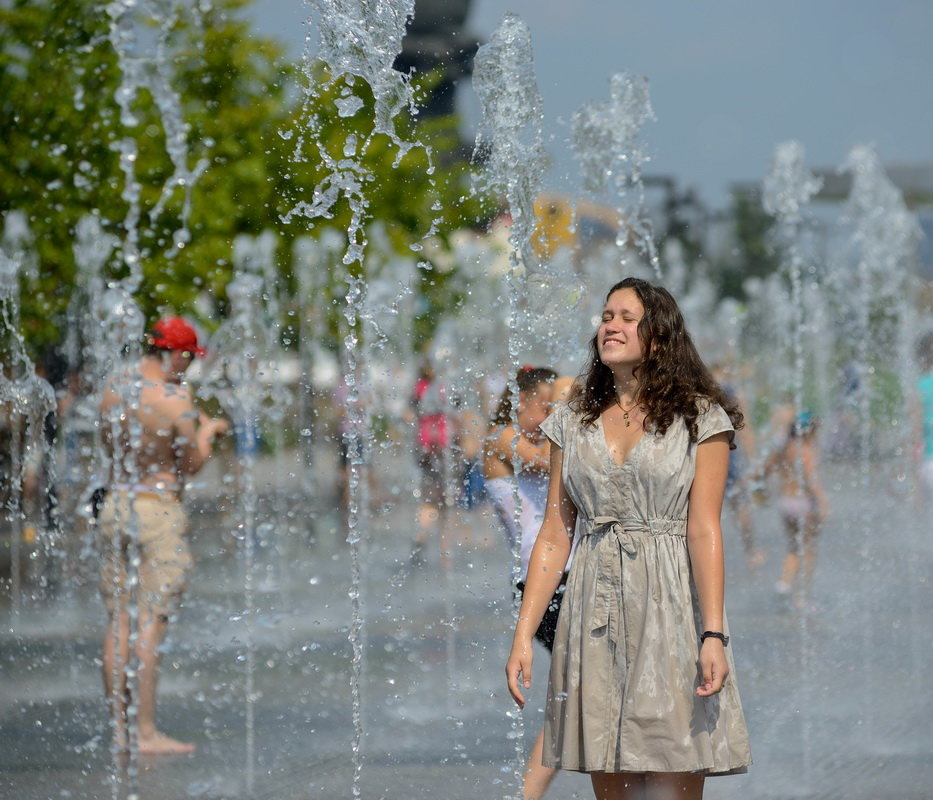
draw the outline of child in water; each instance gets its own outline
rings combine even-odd
[[[790,423],[784,442],[771,455],[765,463],[765,475],[774,473],[778,476],[779,490],[777,505],[783,521],[788,540],[788,550],[776,589],[779,599],[790,599],[796,587],[795,605],[802,606],[811,583],[814,569],[816,540],[822,523],[829,513],[826,498],[819,478],[815,437],[818,428],[810,412],[803,411]]]

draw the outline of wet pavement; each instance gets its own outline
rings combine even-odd
[[[236,505],[214,493],[224,467],[215,464],[189,497],[197,567],[186,606],[166,642],[159,695],[159,726],[172,736],[198,744],[194,755],[139,758],[136,776],[112,763],[98,663],[103,614],[86,560],[70,571],[79,577],[46,599],[28,592],[15,616],[6,595],[0,603],[0,798],[93,800],[124,797],[135,787],[143,800],[352,798],[355,787],[363,799],[515,797],[520,750],[537,732],[546,680],[546,656],[542,650],[525,719],[513,713],[502,675],[514,616],[508,579],[509,555],[487,508],[457,513],[451,528],[456,547],[450,570],[440,569],[436,547],[424,567],[407,568],[416,506],[409,489],[414,474],[404,454],[389,451],[380,456],[373,515],[366,527],[361,557],[363,618],[360,704],[351,697],[351,557],[332,488],[319,476],[312,498],[301,493],[294,463],[259,464],[261,496],[256,560],[248,574],[238,550]],[[748,775],[708,780],[706,797],[728,800],[819,798],[910,800],[933,797],[933,702],[927,668],[933,654],[933,538],[891,467],[860,481],[845,464],[828,464],[824,471],[833,513],[821,539],[812,607],[803,614],[780,605],[772,592],[784,546],[778,515],[766,504],[755,509],[756,533],[770,560],[754,574],[745,569],[730,519],[726,516],[729,579],[727,597],[739,683],[749,725],[755,762]],[[566,773],[556,779],[548,798],[592,797],[587,777]],[[362,730],[361,767],[356,779],[353,747],[356,730]],[[317,476],[334,474],[326,459],[314,468]]]

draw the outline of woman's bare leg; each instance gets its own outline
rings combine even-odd
[[[650,773],[645,776],[646,792],[646,800],[702,800],[705,776],[697,773]]]
[[[542,765],[544,731],[542,729],[536,738],[526,765],[523,792],[523,800],[541,800],[558,770]]]
[[[596,800],[647,800],[645,775],[637,773],[590,773],[591,780]]]

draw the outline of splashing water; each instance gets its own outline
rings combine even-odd
[[[278,237],[272,230],[266,230],[257,237],[241,234],[234,239],[233,261],[238,275],[252,274],[261,278],[261,292],[256,301],[254,312],[256,316],[255,324],[265,329],[261,337],[265,347],[260,355],[264,360],[262,374],[264,385],[263,394],[265,401],[262,411],[266,441],[273,452],[280,452],[285,440],[284,426],[286,410],[290,402],[289,391],[280,375],[279,360],[274,355],[282,346],[282,308],[279,289],[280,282],[276,257]],[[286,520],[289,516],[284,504],[285,496],[283,492],[275,492],[273,498],[275,519]],[[266,586],[270,588],[281,583],[274,574],[276,566],[272,560],[266,564]],[[270,531],[264,526],[260,532],[260,545],[264,548],[273,543],[267,541]],[[284,559],[286,551],[283,546],[275,549]]]
[[[78,221],[73,249],[77,269],[76,284],[79,289],[69,305],[66,352],[69,364],[83,364],[91,377],[91,386],[98,386],[108,370],[107,359],[112,354],[99,352],[87,330],[102,330],[101,320],[90,315],[102,308],[102,298],[106,289],[105,268],[119,242],[116,237],[104,231],[99,216],[85,215]]]
[[[480,47],[475,58],[473,84],[481,105],[482,115],[477,131],[475,160],[483,166],[478,180],[489,192],[503,195],[510,218],[508,287],[509,291],[509,326],[508,353],[512,374],[518,366],[520,353],[527,341],[520,340],[518,319],[525,288],[532,275],[541,276],[540,264],[535,263],[532,242],[535,221],[534,202],[539,192],[547,162],[542,133],[542,103],[535,76],[531,36],[527,25],[516,15],[507,12],[487,43]]]
[[[391,2],[373,2],[369,0],[305,0],[318,10],[319,43],[316,56],[330,67],[332,79],[342,75],[353,75],[363,79],[372,89],[375,99],[375,132],[388,135],[399,149],[398,159],[402,158],[412,145],[399,139],[395,131],[394,120],[405,108],[414,113],[415,105],[407,76],[393,68],[395,58],[401,50],[407,22],[414,16],[414,0],[395,0]],[[357,97],[345,96],[337,104],[339,114],[344,117],[352,116],[363,106]]]
[[[255,564],[259,533],[257,529],[258,494],[256,468],[260,432],[267,414],[268,385],[263,379],[263,371],[271,361],[271,344],[263,299],[266,289],[262,275],[253,270],[263,262],[248,257],[262,252],[268,242],[257,242],[258,250],[253,250],[251,241],[240,239],[237,259],[239,272],[226,288],[231,307],[229,317],[212,336],[203,373],[202,392],[218,400],[232,420],[238,460],[240,465],[237,497],[239,517],[235,535],[242,560],[244,576],[244,631],[243,642],[245,723],[246,731],[245,780],[247,791],[252,793],[255,781],[255,677],[256,663],[253,621],[257,614],[255,595]]]
[[[477,135],[476,159],[483,163],[482,180],[488,190],[503,193],[511,218],[509,268],[507,275],[509,306],[509,387],[513,397],[518,397],[518,387],[515,381],[522,349],[527,343],[521,339],[520,307],[530,275],[542,277],[534,258],[531,239],[534,229],[534,202],[539,192],[546,165],[542,129],[542,103],[536,81],[530,30],[517,15],[507,13],[488,42],[480,47],[475,57],[474,87],[481,104],[482,116]],[[514,748],[513,774],[516,784],[522,785],[524,723],[520,711],[508,710]],[[522,501],[516,481],[513,485],[514,516],[517,526],[521,513]],[[520,571],[520,553],[517,541],[513,549],[513,571]],[[514,424],[517,424],[517,402],[512,409]],[[517,620],[518,608],[516,600],[512,614]]]
[[[806,368],[804,347],[805,319],[803,276],[805,257],[801,250],[805,209],[822,184],[805,166],[804,148],[797,142],[789,141],[777,145],[770,172],[764,182],[763,208],[777,219],[776,243],[782,258],[782,268],[791,285],[790,308],[792,316],[793,400],[795,420],[804,415],[804,385]],[[801,643],[799,668],[802,675],[811,676],[812,644],[810,614],[799,614]],[[810,779],[810,745],[812,722],[807,710],[801,715],[803,758],[803,778],[806,784]],[[794,466],[800,498],[807,484],[801,450]],[[799,559],[804,557],[804,532],[801,527],[793,533],[793,546]],[[808,584],[802,583],[800,588],[803,607],[808,608],[810,601]]]
[[[115,95],[121,114],[121,122],[128,131],[140,124],[133,107],[142,88],[149,92],[159,112],[165,136],[166,151],[174,170],[163,185],[159,199],[148,213],[149,223],[156,223],[177,188],[181,188],[184,194],[180,226],[173,234],[173,247],[165,253],[170,258],[182,250],[190,240],[187,222],[191,207],[191,196],[195,183],[209,165],[209,159],[200,159],[193,168],[188,166],[187,126],[182,117],[180,97],[171,84],[171,50],[169,38],[187,4],[179,0],[111,0],[105,9],[110,18],[110,41],[117,55],[121,74],[121,83]],[[115,147],[120,153],[120,163],[124,176],[123,198],[128,207],[125,223],[124,259],[132,271],[131,290],[138,289],[140,279],[139,225],[142,217],[141,186],[136,174],[138,147],[135,139],[128,133]],[[145,53],[144,37],[139,34],[139,27],[153,21],[156,37],[149,53]]]
[[[407,77],[392,68],[414,8],[414,0],[396,0],[376,3],[363,0],[306,0],[318,12],[319,56],[330,71],[330,83],[342,77],[347,81],[344,93],[335,105],[340,116],[354,116],[362,106],[352,98],[355,79],[363,79],[374,93],[375,107],[373,130],[362,140],[348,134],[340,154],[330,153],[318,133],[314,114],[308,114],[308,135],[315,143],[318,155],[328,175],[314,188],[311,202],[301,201],[284,217],[285,221],[297,215],[312,220],[331,217],[334,205],[345,197],[352,214],[346,233],[347,246],[342,261],[346,268],[347,293],[343,314],[344,369],[343,382],[347,389],[345,445],[349,454],[347,538],[351,553],[351,623],[348,634],[352,650],[350,685],[354,731],[352,754],[354,768],[352,794],[359,797],[363,758],[362,681],[364,666],[364,647],[361,549],[367,535],[366,477],[371,466],[367,457],[371,411],[362,356],[368,288],[365,259],[367,243],[365,225],[370,211],[364,187],[371,177],[361,158],[375,135],[387,135],[397,149],[396,165],[414,144],[401,140],[395,129],[395,117],[406,108],[414,111],[414,99]],[[306,111],[317,97],[311,50],[308,50],[303,68],[307,76]],[[304,135],[299,140],[295,160],[303,160]]]
[[[862,333],[870,329],[872,308],[885,301],[894,309],[902,308],[899,298],[911,295],[910,279],[912,260],[921,233],[916,218],[907,210],[902,196],[886,175],[879,157],[873,146],[860,145],[850,151],[843,167],[852,177],[852,188],[844,209],[843,225],[849,232],[849,254],[855,267],[856,302],[852,309],[856,330]],[[856,361],[859,371],[857,407],[859,418],[859,449],[863,478],[867,480],[870,471],[871,451],[873,388],[875,374],[889,354],[892,340],[904,367],[908,360],[907,351],[909,344],[897,334],[906,330],[900,315],[896,314],[872,336],[856,336]]]
[[[543,106],[536,80],[530,30],[517,15],[507,13],[487,43],[480,47],[475,57],[473,84],[481,105],[482,115],[476,138],[476,160],[483,165],[482,180],[487,189],[504,193],[511,219],[512,267],[516,271],[522,258],[528,263],[532,256],[531,237],[534,226],[534,201],[539,192],[547,162],[542,133]]]
[[[802,168],[802,151],[797,162],[792,148],[778,150],[773,171],[767,178],[768,208],[778,219],[778,233],[784,249],[783,273],[759,284],[758,292],[749,284],[750,306],[767,312],[776,355],[766,353],[765,358],[781,359],[794,352],[778,377],[768,376],[772,384],[794,387],[795,407],[803,406],[802,366],[813,360],[820,335],[832,347],[833,330],[815,315],[829,303],[852,303],[846,310],[857,325],[872,327],[874,320],[860,317],[860,310],[869,308],[859,291],[853,291],[853,274],[870,275],[876,286],[886,291],[892,280],[899,281],[909,257],[907,240],[895,235],[905,221],[897,217],[896,199],[883,189],[884,175],[861,153],[854,151],[849,168],[862,171],[854,184],[849,213],[850,254],[855,255],[846,266],[844,282],[848,295],[831,300],[828,285],[819,285],[819,263],[810,261],[805,244],[812,216],[807,207],[813,192],[808,185],[809,175]],[[307,206],[308,217],[326,218],[333,204],[347,197],[359,198],[350,229],[351,234],[332,232],[332,241],[326,241],[317,223],[308,230],[316,238],[296,247],[293,262],[299,288],[296,306],[300,309],[302,362],[308,368],[302,382],[310,399],[314,358],[323,359],[315,344],[325,339],[329,296],[320,285],[327,272],[321,264],[334,264],[343,256],[350,290],[341,330],[350,355],[343,362],[350,393],[349,402],[353,430],[350,436],[368,438],[370,408],[367,387],[374,362],[389,354],[397,345],[403,363],[410,358],[410,342],[404,340],[406,330],[410,330],[410,276],[415,269],[409,259],[383,259],[378,242],[382,234],[367,216],[365,197],[367,176],[360,165],[366,139],[350,137],[341,153],[328,162],[332,175]],[[501,130],[483,132],[491,173],[499,169],[498,189],[509,188],[518,200],[510,206],[518,221],[512,228],[512,243],[500,253],[467,253],[468,246],[455,245],[456,257],[477,267],[467,279],[471,298],[460,319],[452,316],[441,323],[434,347],[449,354],[448,368],[456,372],[462,363],[464,381],[473,375],[498,374],[506,362],[518,363],[519,356],[549,338],[549,344],[569,338],[557,325],[558,336],[547,336],[527,325],[521,296],[514,299],[516,285],[524,288],[523,297],[533,298],[536,285],[553,286],[564,267],[540,262],[522,226],[533,232],[535,186],[541,181],[540,127],[535,131],[535,115],[541,115],[540,99],[535,92],[530,104],[522,104],[521,113],[532,110],[526,126],[514,131],[514,138],[531,149],[531,157],[497,158],[511,142],[505,127],[518,121],[502,111]],[[400,31],[406,14],[410,14],[411,3],[390,7],[386,4],[322,2],[316,4],[327,23],[322,32],[322,49],[336,76],[344,66],[358,88],[363,79],[375,86],[384,81],[383,89],[376,91],[377,127],[391,130],[393,116],[404,111],[409,102],[399,102],[408,89],[405,78],[390,69],[394,37]],[[231,340],[223,346],[224,336],[214,337],[211,349],[229,353],[238,366],[230,368],[239,383],[230,382],[224,404],[235,419],[251,421],[268,412],[257,397],[241,397],[236,391],[267,387],[255,377],[255,363],[265,345],[258,342],[269,333],[270,320],[278,321],[282,310],[269,273],[271,261],[261,253],[250,254],[254,266],[237,263],[238,277],[230,287],[232,319],[242,322],[241,329],[248,331],[237,344]],[[142,318],[132,301],[137,287],[131,283],[111,282],[109,287],[105,272],[113,249],[118,243],[101,233],[101,226],[88,217],[87,227],[79,227],[76,257],[89,298],[88,305],[94,310],[92,328],[106,332],[106,344],[87,348],[86,355],[95,358],[105,350],[122,351],[128,341],[133,341],[142,327]],[[672,249],[664,252],[665,282],[677,297],[686,316],[700,321],[690,328],[715,343],[725,315],[730,320],[729,339],[736,340],[739,311],[725,302],[718,303],[714,284],[691,270],[688,281],[686,262]],[[631,179],[619,179],[632,165],[632,151],[645,149],[636,132],[634,144],[619,136],[619,156],[607,170],[607,156],[613,148],[599,144],[587,150],[592,156],[592,168],[599,181],[590,187],[615,193],[621,215],[626,208],[627,233],[618,237],[630,245],[636,242],[633,220],[641,220],[640,199],[642,189]],[[362,764],[364,738],[361,687],[365,664],[363,595],[368,589],[359,563],[355,560],[348,594],[353,602],[353,619],[349,635],[353,650],[351,686],[354,693],[354,795],[359,796],[359,770]],[[133,212],[125,221],[129,230],[122,254],[135,269],[145,253],[132,257],[139,240],[131,234],[137,227],[156,222],[172,192],[182,185],[189,190],[191,181],[171,183],[182,174],[180,164],[173,154],[174,175],[156,197],[157,205],[152,209],[144,208],[133,175],[135,152],[130,142],[118,141],[126,171],[124,199]],[[366,536],[366,481],[361,479],[370,455],[365,453],[353,459],[352,499],[349,536],[354,560]],[[863,452],[869,453],[870,433],[878,435],[878,425],[873,420],[871,383],[875,362],[888,351],[867,342],[856,359],[864,367],[862,409]],[[246,693],[248,727],[246,769],[251,791],[254,777],[253,705],[254,701],[252,630],[248,630],[245,642],[248,682]],[[245,548],[257,545],[253,540],[257,488],[254,483],[244,486],[240,511],[243,527],[242,556],[252,564],[253,554],[247,555]],[[528,74],[533,82],[531,59],[512,58],[513,65],[526,76],[515,82],[511,77],[496,78],[489,90],[490,104],[503,100],[493,93],[520,92],[528,88]],[[600,287],[607,284],[601,278],[618,272],[618,260],[602,265],[589,262],[575,266],[580,270],[578,280],[584,283],[598,275]],[[365,104],[355,94],[347,93],[334,101],[338,115],[346,119],[357,115]],[[895,309],[899,317],[897,332],[902,348],[910,329],[902,296]],[[307,407],[300,427],[302,440],[308,442],[307,457],[311,457],[313,409]],[[449,625],[447,639],[447,669],[456,665],[454,624]],[[188,794],[216,791],[217,777],[189,785]],[[247,626],[254,625],[251,577],[247,577],[247,613],[242,616]],[[612,99],[586,107],[587,111],[610,114],[615,100],[615,85]],[[128,86],[134,82],[133,70],[141,63],[133,50],[125,66]],[[313,469],[309,459],[301,475],[308,498],[312,490]],[[619,131],[599,128],[603,120],[587,118],[588,133],[613,134]],[[117,366],[112,359],[105,366],[92,362],[94,374],[102,375]],[[157,77],[140,67],[139,86],[151,81],[158,83]],[[631,113],[635,119],[643,110],[633,92]],[[905,432],[894,419],[888,427],[888,436]],[[510,294],[509,313],[502,313],[502,297]],[[132,117],[133,106],[128,89],[125,110]],[[20,266],[20,277],[31,268],[28,257]],[[657,270],[657,258],[649,254],[644,258]],[[527,304],[533,309],[544,307],[536,299]],[[900,248],[904,250],[902,258],[888,258]],[[646,248],[653,245],[649,230],[645,235]],[[311,692],[319,690],[317,682],[307,681]],[[919,684],[923,672],[915,671],[915,686]],[[921,623],[910,623],[909,630],[919,631]],[[254,709],[260,725],[262,705]],[[133,2],[112,4],[129,9]],[[376,733],[375,726],[365,732],[368,738]],[[320,466],[319,473],[326,473],[327,462]],[[381,687],[374,673],[372,686]],[[432,746],[444,747],[443,737]],[[257,299],[264,293],[269,296],[264,302]],[[873,296],[870,304],[877,305],[878,295]],[[812,718],[818,722],[817,711],[811,711]],[[172,114],[161,105],[163,116]],[[456,595],[448,590],[445,601]],[[869,672],[875,672],[869,655]],[[342,629],[338,640],[346,642]],[[446,606],[446,616],[451,617],[450,606]],[[807,721],[806,711],[798,718]],[[339,709],[331,714],[345,716]],[[813,676],[820,675],[815,664]],[[160,42],[168,42],[157,32]],[[501,752],[491,758],[502,759]],[[260,246],[255,239],[248,244]],[[409,144],[401,143],[400,152]],[[76,304],[76,315],[82,310]],[[605,265],[606,273],[598,272]]]
[[[133,364],[144,332],[145,319],[134,298],[142,282],[142,253],[140,243],[143,208],[142,185],[137,175],[138,145],[133,133],[140,123],[134,108],[142,89],[149,93],[159,111],[173,173],[164,184],[159,201],[147,212],[150,224],[157,222],[176,187],[185,190],[180,226],[173,234],[173,244],[165,256],[172,257],[186,245],[190,237],[186,227],[194,182],[209,164],[205,159],[189,170],[186,144],[187,128],[182,119],[180,98],[171,85],[169,36],[186,4],[176,0],[110,0],[105,9],[110,19],[109,38],[120,69],[120,84],[114,93],[125,135],[115,144],[124,181],[121,195],[127,207],[119,256],[129,272],[120,280],[112,282],[100,298],[101,306],[98,310],[105,347],[111,354],[122,354],[124,362],[113,369],[123,409],[138,408],[141,382]],[[110,419],[106,421],[115,435],[111,464],[126,471],[126,483],[135,485],[139,476],[134,453],[139,450],[142,434],[141,425],[135,414],[129,414],[128,436],[124,436],[116,405]],[[127,724],[130,742],[130,758],[126,772],[129,796],[138,795],[138,736],[135,701],[127,705]],[[124,667],[130,696],[136,698],[139,667],[135,653],[138,636],[138,604],[130,600],[129,660]],[[130,541],[127,562],[129,587],[135,587],[137,580],[139,524],[133,509],[128,520],[121,520]],[[145,30],[155,30],[155,45],[147,55]],[[112,763],[116,777],[123,774],[115,748]],[[122,779],[113,781],[114,797],[120,792]],[[115,690],[121,683],[115,674],[113,683]]]
[[[910,419],[906,406],[907,387],[913,384],[911,348],[913,332],[911,304],[903,298],[915,296],[913,260],[920,234],[917,220],[907,209],[902,196],[886,174],[877,151],[870,145],[859,145],[851,149],[842,168],[852,176],[852,187],[844,209],[842,224],[848,235],[849,267],[843,278],[850,289],[853,305],[849,311],[854,329],[855,348],[858,480],[862,493],[871,493],[876,480],[879,460],[889,452],[900,453],[900,460],[909,462],[912,442],[909,424],[898,425],[896,421]],[[866,660],[866,678],[871,681],[882,681],[876,654],[880,637],[877,615],[870,613],[874,604],[869,600],[861,606],[863,613],[861,632]],[[874,532],[886,526],[878,504],[859,519],[859,528],[865,532],[859,548],[865,571],[873,571],[879,551]],[[885,398],[885,378],[893,372],[904,382],[903,396],[893,404]],[[866,703],[866,725],[875,730],[879,709],[875,702]],[[916,580],[916,568],[909,554],[906,575]],[[910,646],[916,664],[916,646]]]
[[[327,265],[338,261],[344,245],[341,236],[333,229],[324,230],[318,240],[305,235],[296,239],[293,245],[293,267],[296,273],[297,295],[294,299],[294,305],[301,310],[298,324],[300,357],[302,368],[298,424],[302,464],[300,472],[301,494],[310,503],[316,499],[315,466],[315,442],[317,435],[313,403],[317,380],[316,369],[321,358],[317,343],[323,340],[326,332],[326,302]],[[312,528],[310,535],[312,542],[317,534]]]
[[[585,103],[574,115],[572,123],[573,149],[580,164],[585,189],[599,194],[609,191],[615,194],[619,217],[616,243],[623,270],[628,269],[630,245],[634,246],[649,263],[659,281],[662,277],[660,263],[650,223],[644,211],[644,188],[641,171],[648,158],[641,139],[644,122],[656,120],[650,101],[647,78],[619,72],[610,78],[610,96],[608,100]]]
[[[782,224],[801,224],[803,217],[803,209],[822,186],[822,181],[811,173],[805,166],[805,154],[803,146],[798,141],[786,141],[776,147],[771,169],[764,180],[763,208],[770,214],[778,218]]]
[[[36,374],[34,365],[28,356],[19,323],[20,276],[29,271],[34,264],[30,247],[30,232],[24,215],[11,211],[5,215],[3,240],[0,249],[0,329],[4,337],[0,341],[0,408],[8,415],[11,434],[9,483],[10,495],[7,504],[11,526],[11,590],[13,618],[17,619],[21,611],[22,591],[20,568],[20,547],[23,537],[22,491],[26,468],[45,455],[47,444],[43,428],[46,417],[55,410],[55,397],[51,386]],[[42,547],[49,547],[52,543],[42,540]]]
[[[794,409],[797,414],[804,412],[803,385],[806,366],[804,362],[803,333],[804,329],[803,280],[804,259],[800,246],[804,219],[803,210],[823,183],[810,173],[805,166],[803,148],[798,142],[790,141],[779,144],[776,149],[771,169],[764,182],[763,208],[778,219],[777,241],[783,260],[783,267],[791,286],[791,310],[795,317],[792,322],[793,338]]]
[[[99,216],[89,214],[82,217],[76,226],[73,249],[77,271],[75,282],[76,287],[67,309],[67,327],[64,348],[66,362],[74,367],[75,371],[70,378],[74,398],[59,423],[61,440],[65,443],[66,458],[62,480],[69,488],[72,513],[84,519],[86,527],[82,555],[89,557],[96,552],[88,490],[106,485],[104,466],[106,459],[98,429],[103,382],[116,365],[116,361],[125,343],[118,342],[116,348],[100,346],[99,333],[110,330],[104,296],[107,291],[106,268],[119,244],[117,237],[104,231]]]

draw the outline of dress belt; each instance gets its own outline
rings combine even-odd
[[[606,628],[610,640],[615,643],[622,641],[625,635],[625,620],[617,613],[613,613],[613,609],[620,607],[624,610],[625,572],[631,569],[639,553],[635,534],[667,534],[684,536],[686,532],[686,519],[661,519],[647,520],[635,518],[622,519],[611,516],[597,516],[592,518],[585,536],[604,534],[593,546],[596,550],[597,561],[593,608],[586,628],[595,634],[599,629]],[[655,586],[652,599],[659,601],[658,591],[659,587]]]

